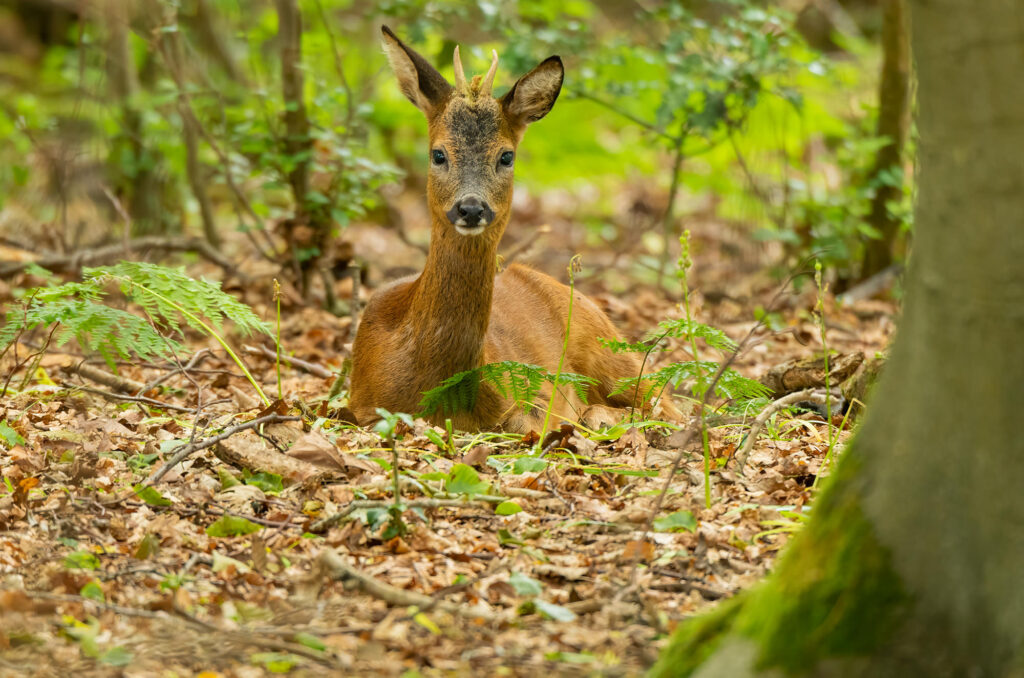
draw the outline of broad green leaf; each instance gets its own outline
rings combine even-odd
[[[92,579],[80,589],[80,595],[84,597],[101,603],[105,603],[105,595],[99,582],[95,579]]]
[[[682,510],[658,518],[653,521],[653,526],[656,532],[674,532],[687,531],[692,532],[696,530],[697,526],[697,522],[691,511]]]
[[[566,607],[544,601],[540,599],[535,599],[534,603],[538,612],[544,616],[555,621],[570,622],[576,620],[576,614]]]
[[[206,530],[206,535],[213,537],[231,537],[251,534],[263,529],[263,526],[252,522],[245,518],[237,516],[224,515],[212,524]]]
[[[89,551],[79,550],[67,554],[64,559],[64,567],[67,569],[73,569],[96,570],[100,568],[101,563],[98,557]]]
[[[543,586],[541,582],[517,571],[513,571],[509,578],[509,583],[515,590],[518,595],[523,596],[536,596],[542,593]]]
[[[495,507],[495,514],[503,516],[513,515],[522,511],[522,507],[516,503],[511,501],[503,501]]]
[[[137,484],[133,488],[136,495],[147,504],[153,506],[170,506],[173,502],[165,497],[158,491],[154,488],[150,486],[145,486],[141,484]]]
[[[450,473],[450,477],[445,483],[445,490],[450,493],[457,494],[485,494],[491,485],[485,481],[481,481],[477,472],[473,467],[460,463],[453,466]]]
[[[541,472],[547,468],[548,462],[544,459],[528,456],[523,456],[516,459],[512,467],[512,474],[517,475],[530,472]]]

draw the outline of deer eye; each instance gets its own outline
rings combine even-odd
[[[431,158],[434,165],[444,165],[447,159],[444,151],[440,149],[434,149],[431,153]]]
[[[514,159],[514,155],[512,151],[504,151],[501,156],[499,160],[501,165],[507,167],[511,167]]]

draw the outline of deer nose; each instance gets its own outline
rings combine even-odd
[[[494,213],[486,202],[475,196],[468,196],[457,201],[447,215],[454,225],[472,228],[479,226],[485,226],[493,219]]]

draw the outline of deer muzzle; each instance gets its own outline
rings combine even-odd
[[[458,200],[446,215],[460,235],[479,235],[494,219],[494,213],[486,201],[471,195]]]

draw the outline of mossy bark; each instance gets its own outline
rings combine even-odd
[[[680,628],[652,673],[657,676],[708,676],[801,675],[830,676],[1024,676],[1024,439],[1019,430],[1024,390],[1024,162],[1020,157],[1024,144],[1024,11],[1017,0],[981,0],[971,3],[914,0],[911,15],[919,79],[919,188],[915,250],[908,276],[906,309],[891,357],[861,431],[814,508],[813,519],[782,557],[775,572],[761,587]]]

